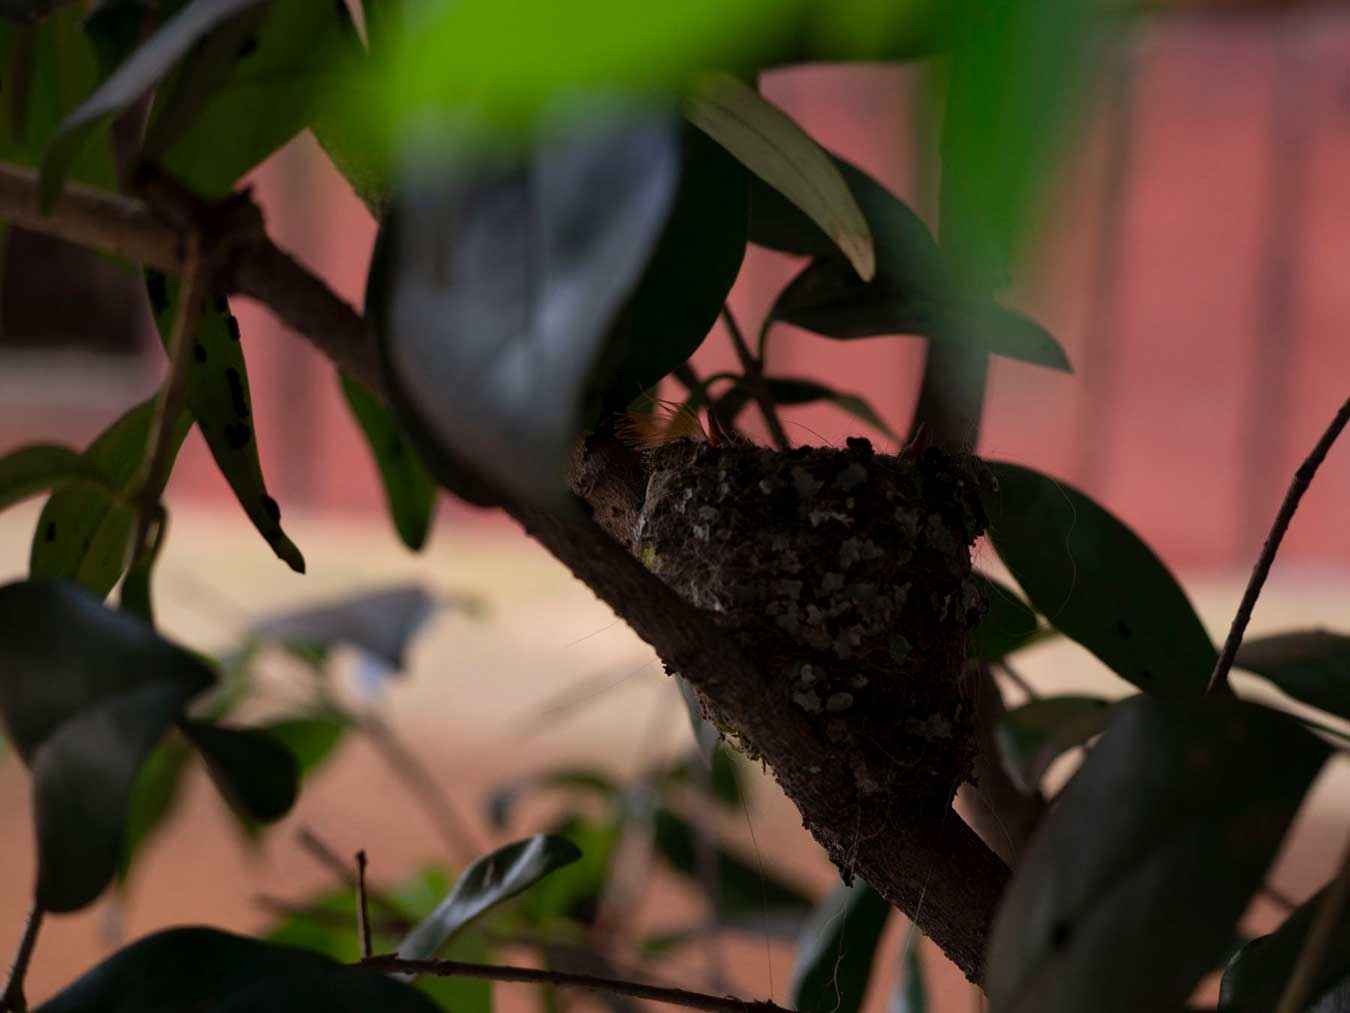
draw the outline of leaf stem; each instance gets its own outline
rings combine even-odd
[[[362,959],[369,959],[373,952],[366,886],[367,853],[363,849],[356,852],[355,859],[357,870],[357,917]]]
[[[764,379],[763,362],[750,351],[743,334],[728,305],[723,304],[721,315],[730,335],[745,375],[745,383],[758,405],[775,444],[779,450],[786,451],[791,446],[775,407]]]
[[[1297,508],[1331,447],[1350,420],[1350,399],[1347,399],[1301,466],[1297,470],[1262,548],[1224,645],[1210,678],[1206,693],[1211,694],[1228,687],[1228,678],[1258,597],[1267,578],[1276,554]]]
[[[446,960],[406,960],[393,955],[382,955],[361,961],[360,966],[384,972],[422,974],[446,977],[469,977],[495,981],[562,986],[620,995],[715,1013],[790,1013],[783,1008],[768,1000],[744,1000],[731,996],[718,996],[675,988],[657,986],[619,979],[549,970]]]
[[[1299,1013],[1316,997],[1315,990],[1317,980],[1350,896],[1350,842],[1348,842],[1338,873],[1324,894],[1279,1004],[1275,1013]]]
[[[24,982],[44,916],[44,910],[35,902],[29,913],[19,947],[15,957],[3,995],[0,995],[0,1012],[5,1013],[27,1013],[28,1006],[23,989]]]

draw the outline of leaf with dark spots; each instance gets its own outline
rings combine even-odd
[[[237,318],[227,312],[225,315],[225,324],[229,336],[232,340],[237,342],[241,340],[241,334]]]
[[[1234,699],[1166,700],[1140,695],[1117,705],[1108,727],[1046,817],[1018,867],[995,920],[985,981],[993,1013],[1074,1013],[1177,1009],[1230,946],[1236,923],[1262,883],[1304,795],[1326,760],[1328,748],[1290,717]]]
[[[208,354],[204,346],[199,342],[194,342],[193,350],[194,359],[198,362],[207,362]]]
[[[998,487],[981,491],[992,543],[1034,607],[1051,625],[1095,654],[1118,675],[1152,694],[1187,697],[1203,694],[1218,654],[1184,591],[1152,550],[1121,522],[1080,491],[1033,470],[997,461],[989,466]],[[1122,637],[1122,623],[1131,635]]]
[[[152,269],[145,272],[148,295],[153,313],[157,315],[166,312],[169,308],[169,296],[166,277],[164,273]],[[224,297],[217,297],[217,303],[221,301]]]
[[[62,577],[79,582],[100,596],[107,596],[123,573],[135,515],[128,501],[140,477],[149,440],[150,428],[155,407],[153,397],[123,415],[92,443],[83,455],[105,479],[109,488],[117,490],[116,495],[91,484],[70,485],[56,490],[46,503],[36,525],[30,552],[29,569],[32,576]],[[170,449],[175,456],[191,425],[191,416],[184,412],[175,426]]]
[[[187,373],[186,401],[217,464],[247,516],[277,556],[298,572],[304,573],[304,558],[282,529],[277,515],[263,506],[268,496],[259,458],[253,426],[244,421],[252,416],[247,371],[241,345],[231,330],[233,319],[226,300],[217,298],[204,306],[195,342],[203,348],[207,357]],[[169,308],[154,317],[163,339],[167,341],[180,290],[177,280],[168,283]]]
[[[109,484],[101,472],[88,457],[66,447],[55,445],[29,445],[17,449],[0,458],[0,510],[36,494],[75,483],[88,483],[114,496],[118,492]]]

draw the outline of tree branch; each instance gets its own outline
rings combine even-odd
[[[393,955],[382,955],[361,961],[359,966],[386,973],[428,974],[445,977],[465,977],[504,982],[553,985],[615,994],[715,1013],[792,1013],[768,1000],[748,1001],[729,996],[720,996],[605,977],[549,970],[446,960],[406,960]]]

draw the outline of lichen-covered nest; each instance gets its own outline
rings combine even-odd
[[[973,705],[964,666],[968,636],[985,605],[971,574],[970,547],[986,526],[976,490],[982,474],[977,460],[931,448],[914,458],[878,454],[860,438],[843,450],[806,448],[780,453],[762,447],[675,443],[651,451],[649,487],[634,539],[646,565],[691,603],[714,613],[732,636],[765,661],[766,691],[786,694],[849,763],[861,793],[881,791],[907,798],[949,797],[969,774],[974,752]]]

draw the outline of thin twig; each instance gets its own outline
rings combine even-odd
[[[1337,876],[1326,889],[1278,1007],[1275,1013],[1300,1013],[1316,995],[1314,991],[1325,959],[1350,898],[1350,841],[1346,847]]]
[[[769,393],[764,377],[762,361],[751,352],[742,332],[728,306],[724,304],[721,312],[722,318],[728,330],[745,375],[745,385],[755,399],[775,444],[780,451],[790,449],[790,443]]]
[[[35,903],[29,913],[22,938],[14,960],[4,992],[0,997],[0,1010],[4,1013],[26,1013],[28,1008],[23,986],[44,916],[42,908]]]
[[[373,955],[373,950],[367,900],[366,881],[367,858],[365,850],[357,850],[355,857],[357,872],[357,917],[362,959],[368,958]]]
[[[1227,687],[1229,675],[1257,600],[1267,577],[1276,554],[1295,512],[1332,445],[1350,420],[1350,399],[1347,399],[1302,465],[1297,470],[1261,551],[1224,645],[1208,684],[1207,693],[1212,694]]]
[[[411,750],[407,748],[389,725],[376,715],[370,714],[357,718],[358,725],[395,775],[418,801],[434,825],[442,840],[458,863],[466,865],[478,858],[483,852],[468,824],[428,770]]]
[[[329,870],[347,888],[358,891],[358,879],[342,856],[309,827],[301,827],[297,833],[297,841],[303,849]],[[407,913],[397,902],[380,892],[367,889],[367,898],[379,905],[390,915],[401,922],[410,925],[416,924],[417,920]]]
[[[468,977],[495,981],[562,986],[621,995],[716,1013],[790,1013],[774,1003],[764,1000],[744,1000],[730,996],[718,996],[681,989],[656,986],[631,981],[557,971],[446,960],[404,960],[395,955],[382,955],[361,962],[361,966],[382,972],[420,974],[447,977]]]

